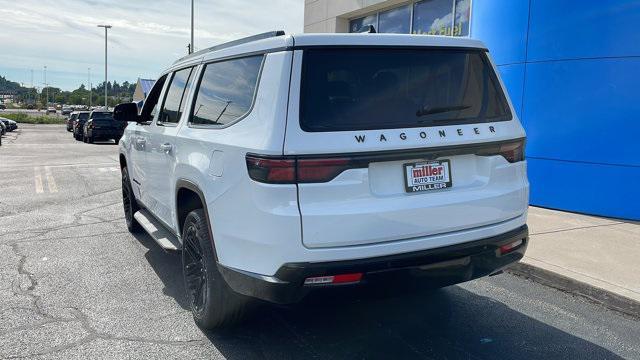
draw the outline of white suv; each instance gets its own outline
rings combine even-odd
[[[522,258],[528,242],[526,220],[529,188],[524,157],[525,134],[483,44],[472,39],[428,36],[363,34],[311,34],[288,36],[276,31],[214,47],[180,59],[158,78],[139,115],[136,104],[121,104],[115,109],[114,118],[130,122],[120,143],[124,208],[129,230],[146,230],[164,249],[181,250],[185,282],[196,323],[209,329],[237,319],[248,300],[254,298],[282,304],[297,302],[310,291],[342,286],[369,286],[405,283],[443,286],[493,274]]]

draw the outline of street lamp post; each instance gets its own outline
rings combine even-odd
[[[92,93],[91,76],[91,69],[89,66],[88,71],[88,83],[87,85],[89,89],[89,109],[91,109],[92,103]]]
[[[45,64],[44,69],[44,86],[47,86],[46,91],[46,102],[45,106],[48,106],[49,96],[49,89],[47,85],[46,72],[47,74],[47,67]]]
[[[96,25],[99,27],[103,27],[105,30],[105,79],[104,83],[105,101],[105,108],[109,109],[108,108],[108,100],[107,95],[108,97],[107,90],[107,45],[108,29],[112,28],[112,26],[110,25]]]

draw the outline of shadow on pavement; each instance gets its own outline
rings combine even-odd
[[[164,285],[163,293],[175,299],[178,304],[185,310],[190,310],[190,308],[185,293],[181,262],[181,252],[167,252],[160,248],[150,236],[145,233],[132,234],[148,250],[144,255],[154,271],[162,281]]]
[[[313,294],[301,304],[293,307],[280,307],[264,304],[257,305],[248,315],[246,320],[234,328],[204,333],[226,359],[296,359],[300,358],[339,359],[423,359],[615,359],[620,357],[606,349],[520,313],[493,299],[475,294],[455,285],[444,289],[421,291],[398,297],[390,297],[385,294],[365,294],[348,290],[340,290]],[[145,234],[135,236],[141,244],[149,249],[145,256],[165,286],[164,293],[173,297],[182,308],[189,309],[185,298],[180,253],[167,253],[160,249],[150,237]]]

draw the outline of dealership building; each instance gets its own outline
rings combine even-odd
[[[581,1],[535,0],[423,0],[419,1],[369,0],[305,0],[304,30],[311,33],[328,32],[346,33],[367,31],[372,26],[380,33],[428,34],[446,36],[467,36],[481,40],[486,44],[506,86],[515,109],[527,132],[527,155],[532,205],[624,219],[640,220],[640,30],[640,0],[585,0]]]

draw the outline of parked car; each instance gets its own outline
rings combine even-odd
[[[57,112],[56,108],[51,106],[49,107],[47,107],[47,109],[46,113],[49,114],[51,113],[56,114]]]
[[[78,116],[77,117],[74,121],[72,126],[73,128],[73,136],[75,140],[79,141],[83,140],[84,132],[84,126],[86,122],[89,118],[90,112],[86,111],[81,111],[83,112],[78,112]]]
[[[6,105],[4,104],[0,104],[0,110],[6,110]]]
[[[65,116],[69,115],[73,112],[73,108],[69,107],[62,107],[61,114],[61,115]]]
[[[78,118],[79,112],[75,111],[73,112],[72,112],[66,121],[66,127],[67,131],[71,132],[73,131],[73,127],[74,121]]]
[[[11,132],[17,129],[18,127],[17,122],[16,122],[13,120],[8,119],[0,117],[0,122],[3,122],[4,126],[5,125],[7,132]]]
[[[114,121],[112,112],[104,111],[96,111],[91,112],[89,119],[84,126],[84,142],[88,143],[92,143],[97,140],[108,140],[113,139],[117,145],[122,136],[126,123]]]
[[[490,275],[522,259],[528,243],[527,216],[529,187],[524,156],[525,134],[484,45],[474,39],[453,37],[363,34],[312,34],[288,36],[277,31],[211,48],[179,60],[163,73],[150,92],[139,115],[135,103],[121,104],[114,111],[116,120],[130,122],[119,146],[125,219],[130,232],[145,230],[165,249],[182,250],[182,265],[188,302],[197,325],[210,329],[237,321],[252,298],[282,304],[296,303],[313,291],[329,291],[334,287],[382,287],[389,292],[402,284],[414,288],[448,285]]]

